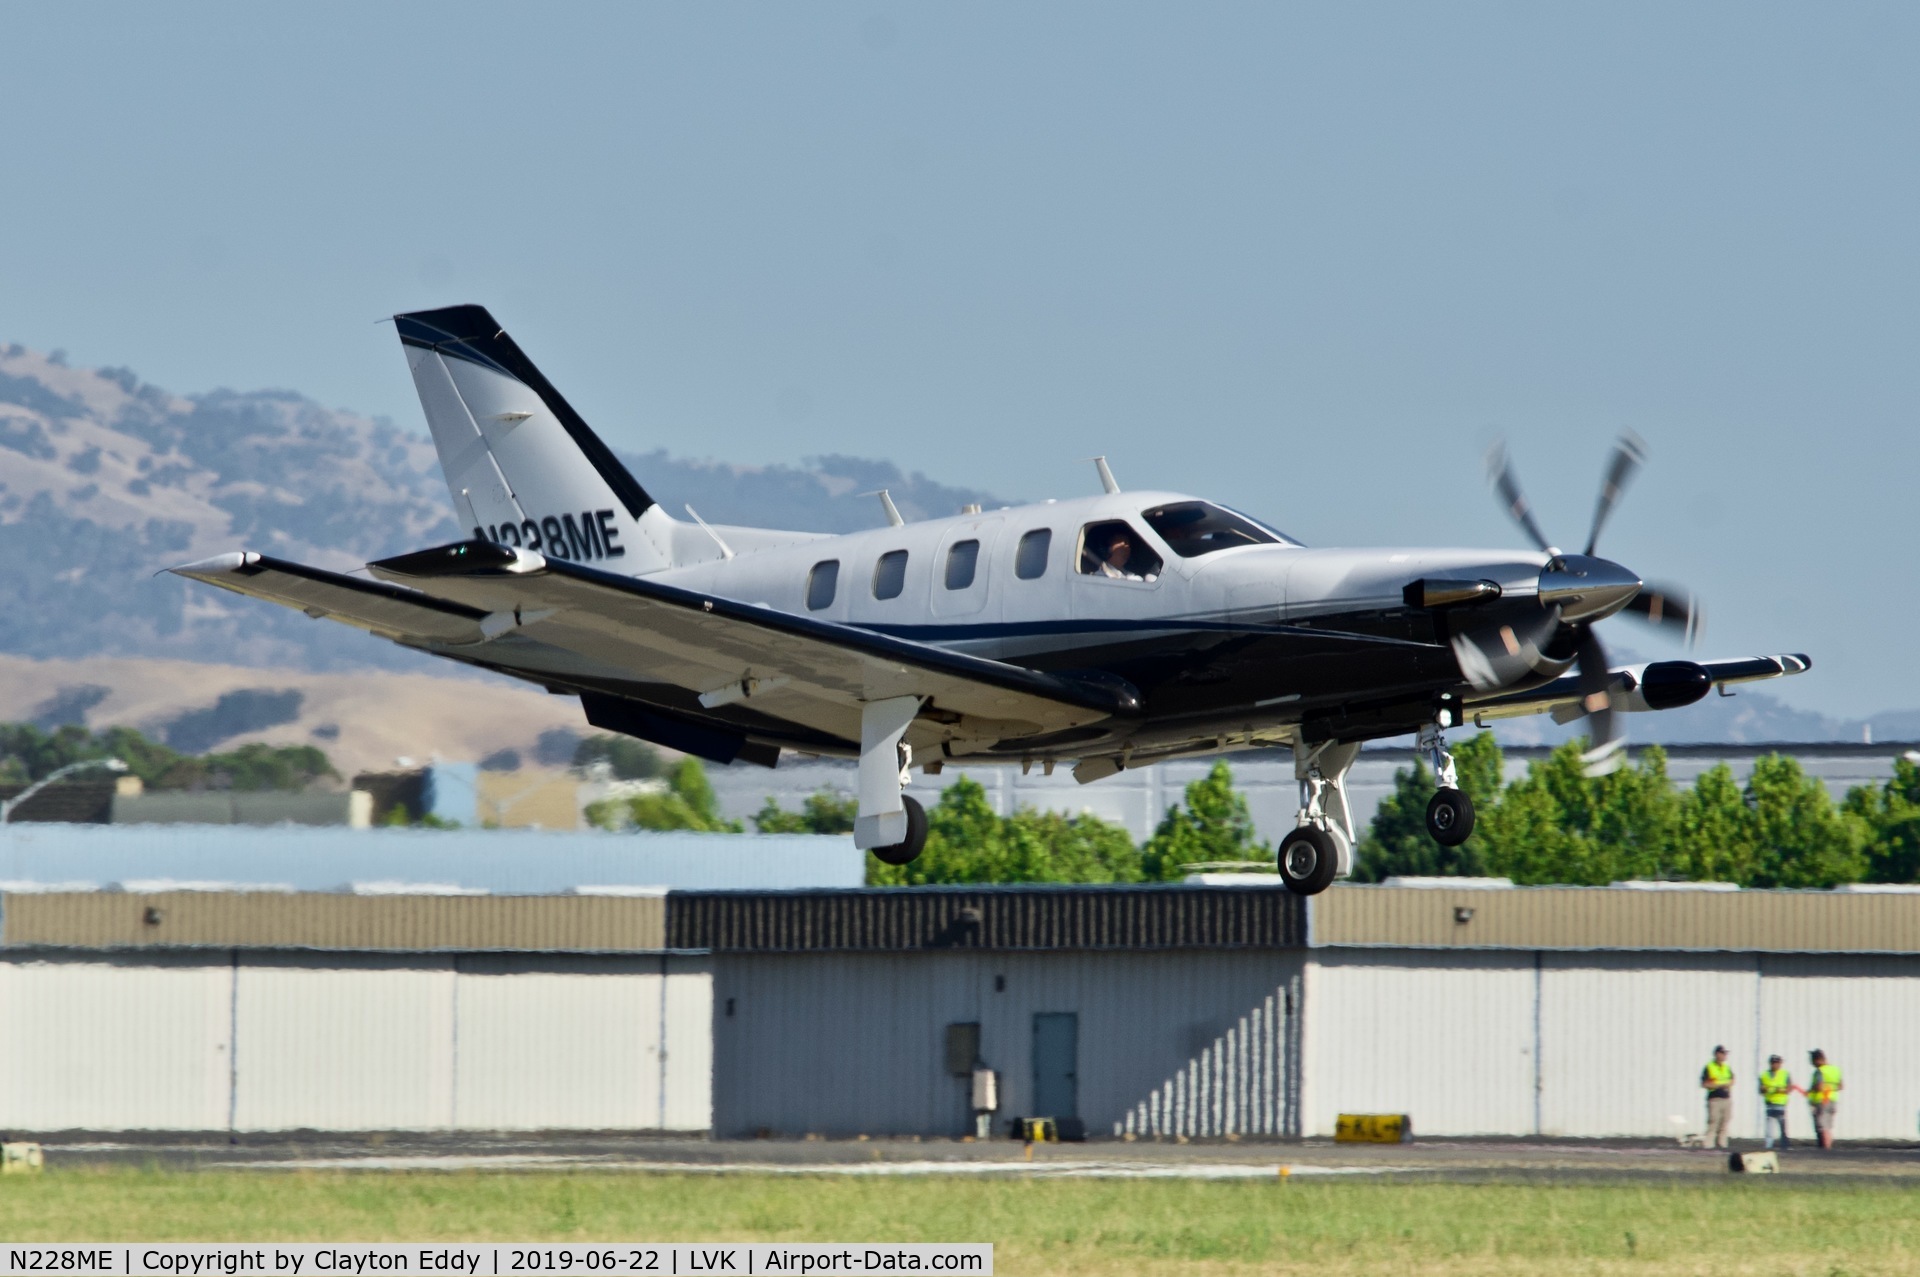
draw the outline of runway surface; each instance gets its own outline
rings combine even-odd
[[[173,1170],[424,1172],[598,1172],[863,1176],[934,1175],[1060,1178],[1251,1180],[1284,1177],[1404,1177],[1461,1180],[1557,1178],[1651,1179],[1727,1174],[1726,1154],[1646,1141],[1515,1141],[1431,1140],[1403,1145],[1337,1145],[1330,1142],[1091,1142],[1026,1146],[1009,1140],[971,1142],[900,1139],[715,1140],[625,1135],[452,1135],[375,1133],[363,1135],[138,1137],[72,1134],[42,1136],[49,1170],[99,1165],[131,1165]],[[1844,1145],[1830,1152],[1795,1147],[1782,1156],[1782,1174],[1920,1180],[1920,1144]]]

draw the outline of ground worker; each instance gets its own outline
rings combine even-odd
[[[1814,1127],[1819,1145],[1823,1149],[1831,1149],[1833,1144],[1833,1125],[1837,1102],[1837,1093],[1844,1088],[1839,1068],[1829,1063],[1823,1050],[1816,1049],[1811,1052],[1812,1078],[1805,1094],[1811,1107]]]
[[[1784,1149],[1789,1146],[1786,1118],[1788,1105],[1792,1092],[1799,1089],[1793,1086],[1790,1074],[1783,1067],[1783,1058],[1777,1054],[1769,1057],[1769,1068],[1760,1074],[1758,1088],[1765,1108],[1764,1145],[1768,1150],[1774,1148],[1777,1134],[1779,1146]]]
[[[1713,1057],[1702,1071],[1700,1083],[1707,1096],[1707,1124],[1703,1142],[1707,1148],[1728,1148],[1728,1130],[1730,1122],[1732,1088],[1734,1074],[1728,1062],[1728,1049],[1722,1045],[1714,1048]]]

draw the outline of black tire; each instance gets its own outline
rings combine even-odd
[[[897,866],[906,865],[916,859],[924,848],[928,833],[928,822],[923,806],[913,797],[903,795],[902,800],[907,818],[907,834],[901,843],[871,849],[874,856],[884,863]]]
[[[1279,873],[1287,889],[1298,895],[1307,896],[1319,894],[1333,882],[1338,872],[1338,854],[1334,840],[1330,834],[1314,826],[1302,826],[1294,830],[1283,839],[1277,853]]]
[[[1463,844],[1472,833],[1476,820],[1475,810],[1471,799],[1462,791],[1452,788],[1441,788],[1436,792],[1427,809],[1426,824],[1430,836],[1443,846],[1454,847]]]

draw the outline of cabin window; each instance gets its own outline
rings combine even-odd
[[[1016,552],[1015,571],[1018,578],[1024,580],[1037,579],[1044,575],[1047,569],[1051,537],[1051,529],[1042,528],[1028,531],[1020,539]]]
[[[1143,517],[1154,531],[1181,557],[1195,557],[1235,546],[1267,544],[1287,544],[1285,538],[1257,523],[1226,508],[1202,501],[1186,501],[1166,505],[1144,511]]]
[[[904,588],[908,552],[904,550],[895,550],[882,555],[876,563],[872,585],[873,597],[878,600],[888,600],[900,596]]]
[[[950,548],[946,562],[944,582],[946,589],[955,591],[969,589],[974,584],[979,550],[979,540],[969,539],[954,543]]]
[[[1115,579],[1150,582],[1156,581],[1163,565],[1160,558],[1138,531],[1125,521],[1115,520],[1090,524],[1083,528],[1078,568],[1081,574]]]
[[[819,611],[828,607],[833,603],[836,591],[839,562],[835,560],[828,560],[815,564],[809,575],[806,594],[806,605],[809,610]]]

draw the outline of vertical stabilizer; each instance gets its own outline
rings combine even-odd
[[[479,538],[535,549],[546,555],[637,575],[673,565],[674,520],[666,514],[482,306],[467,305],[398,315],[395,319],[459,519]]]

